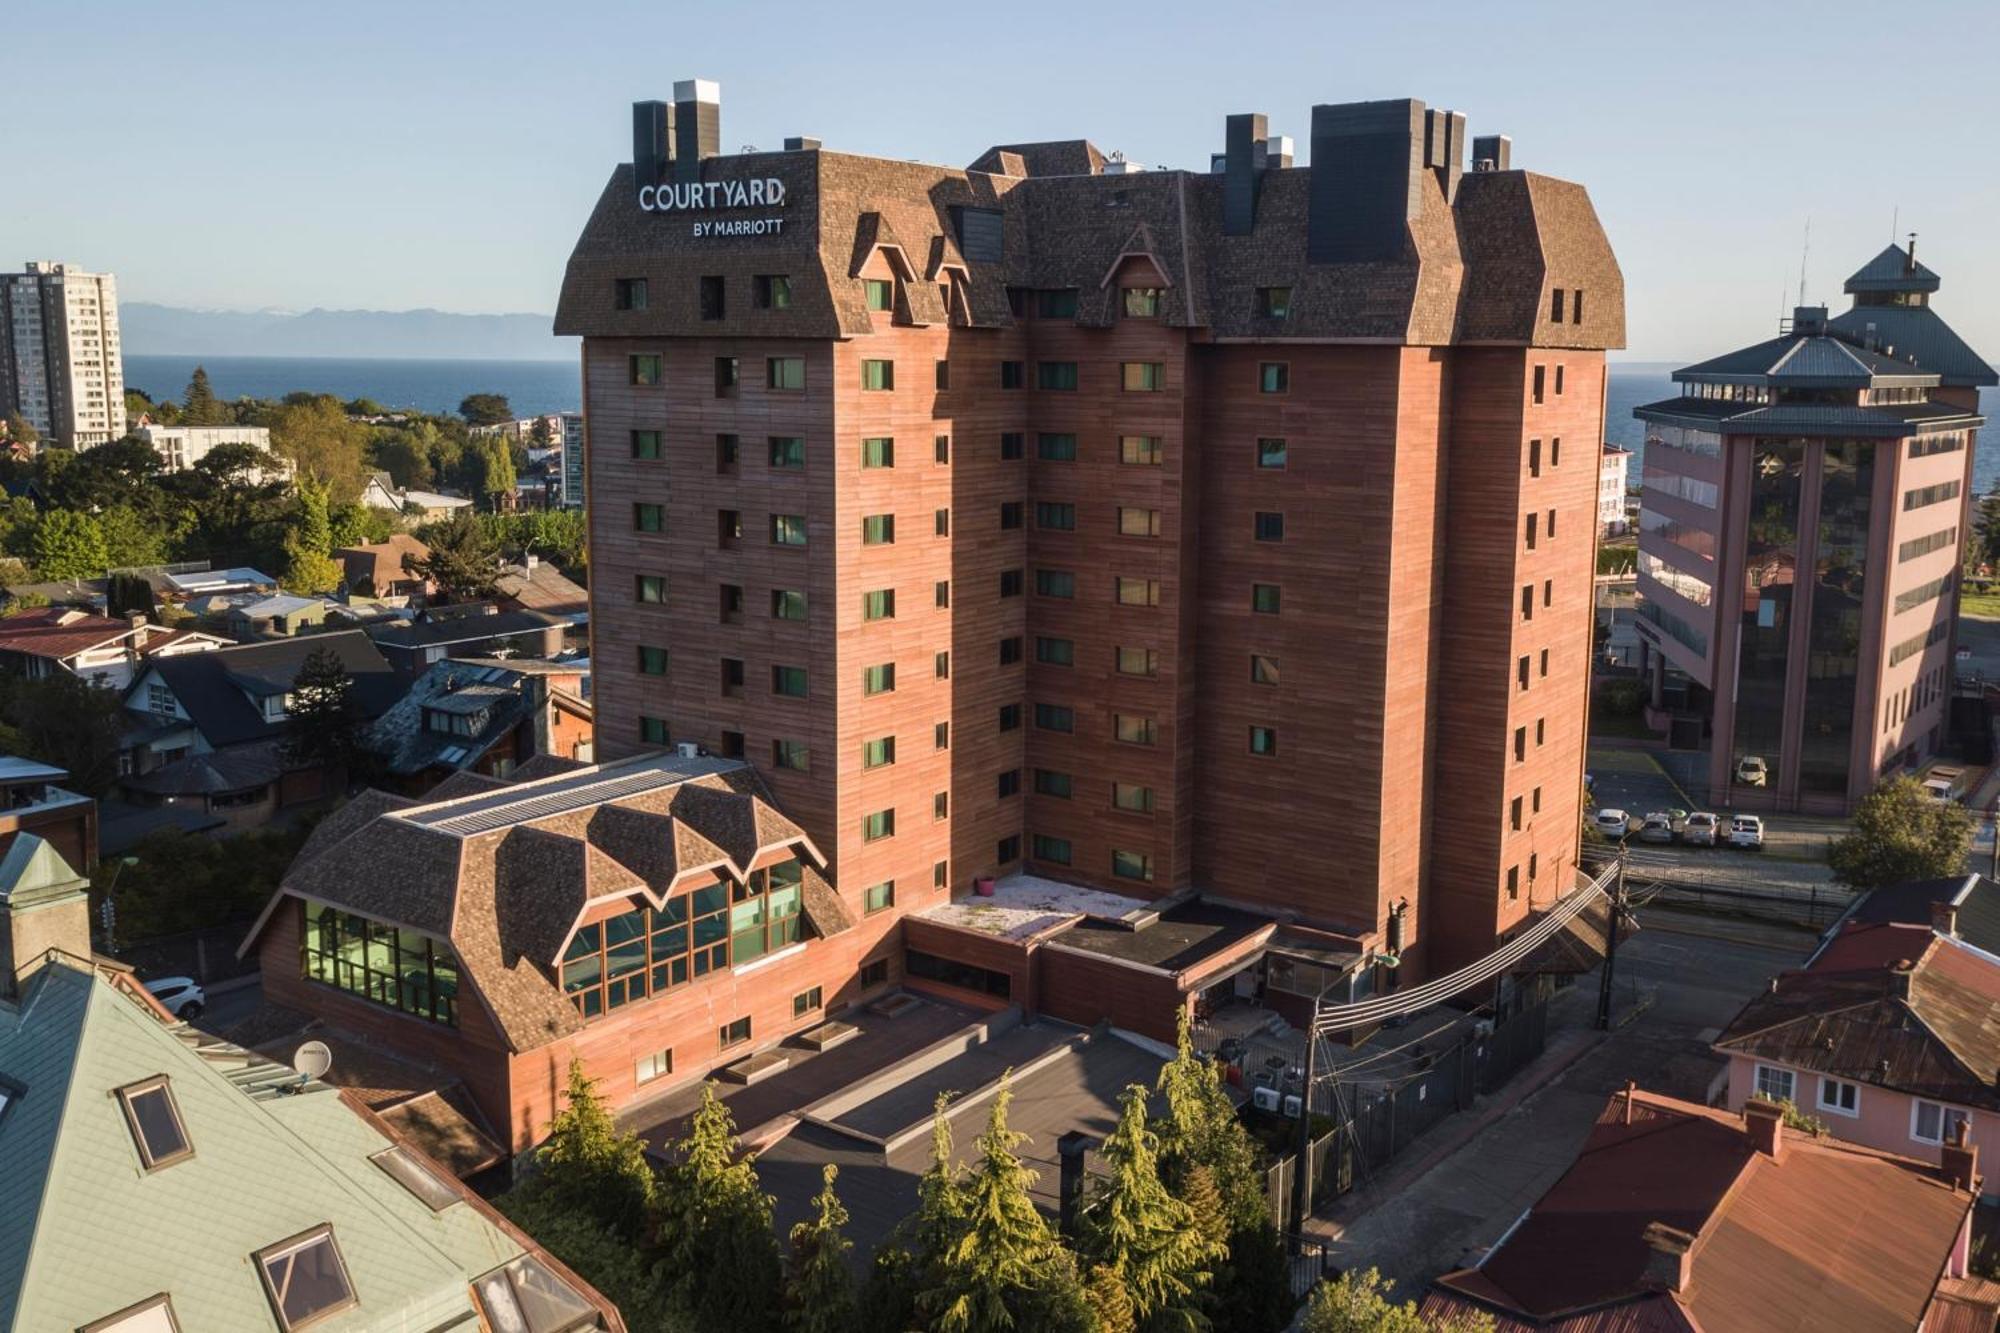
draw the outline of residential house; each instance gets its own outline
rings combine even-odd
[[[2000,971],[2000,960],[1927,924],[1853,922],[1828,941],[1802,969],[1776,977],[1768,993],[1753,998],[1721,1034],[1714,1047],[1730,1061],[1727,1106],[1737,1110],[1755,1095],[1792,1102],[1838,1138],[1891,1152],[1931,1157],[1964,1124],[1975,1146],[2000,1151]]]
[[[227,640],[197,631],[172,629],[148,621],[142,614],[116,619],[68,607],[48,606],[0,619],[0,668],[40,680],[63,672],[119,689],[128,683],[141,661],[150,657],[199,653],[227,645]]]
[[[1602,447],[1597,507],[1597,520],[1600,536],[1618,536],[1628,531],[1627,504],[1631,451],[1607,442]]]
[[[561,618],[578,632],[588,625],[589,617],[589,595],[586,589],[569,578],[551,562],[528,552],[519,563],[506,566],[496,581],[496,596],[503,609],[526,609]]]
[[[92,963],[86,884],[49,845],[31,836],[17,840],[0,862],[0,1181],[0,1329],[142,1333],[313,1328],[344,1333],[400,1333],[416,1329],[623,1330],[615,1307],[347,1092],[177,1023],[123,975]]]
[[[1857,896],[1842,917],[1827,931],[1823,942],[1830,942],[1851,924],[1899,924],[1931,927],[1989,955],[2000,958],[2000,882],[1977,873],[1884,886]]]
[[[460,772],[421,801],[369,790],[331,813],[317,826],[241,947],[260,958],[267,1003],[304,1014],[377,1050],[431,1065],[460,1080],[510,1152],[524,1149],[546,1134],[572,1059],[580,1061],[613,1107],[692,1079],[823,1023],[827,1010],[888,989],[887,968],[858,972],[869,941],[823,874],[824,858],[810,838],[776,808],[756,771],[739,760],[654,754],[588,768],[547,755],[525,763],[510,782]]]
[[[143,417],[132,434],[150,446],[160,456],[166,472],[190,471],[217,448],[234,445],[251,447],[269,459],[269,466],[261,465],[251,471],[258,484],[289,480],[296,474],[292,461],[272,453],[270,430],[265,427],[239,425],[199,426],[181,425],[163,426]]]
[[[487,603],[428,609],[413,620],[381,622],[368,628],[369,635],[398,672],[413,678],[447,657],[551,658],[562,651],[567,622],[537,610],[502,611]]]
[[[361,503],[370,507],[389,510],[399,514],[418,519],[448,517],[454,512],[472,505],[473,501],[464,497],[440,493],[396,487],[387,473],[375,472],[369,475],[362,492]]]
[[[1779,1106],[1753,1101],[1742,1115],[1629,1089],[1611,1098],[1570,1167],[1477,1264],[1440,1277],[1420,1309],[1434,1326],[1484,1312],[1502,1333],[1544,1328],[1575,1333],[1691,1333],[1695,1330],[1765,1333],[1839,1329],[1844,1333],[1884,1333],[1945,1327],[1945,1311],[1977,1310],[1993,1286],[1969,1278],[1970,1223],[1977,1190],[1977,1148],[1948,1145],[1924,1162],[1787,1130]],[[1951,1323],[1952,1328],[1994,1327],[1994,1306],[1984,1303],[1984,1323]]]
[[[340,611],[340,605],[321,597],[280,594],[253,600],[233,607],[228,613],[226,622],[232,635],[241,643],[274,637],[291,637],[326,623],[329,614]]]
[[[179,804],[222,817],[230,828],[255,827],[285,809],[321,799],[338,786],[341,775],[289,764],[282,752],[292,688],[308,656],[323,649],[337,654],[351,676],[360,721],[377,719],[402,695],[404,685],[364,633],[357,629],[230,647],[204,654],[156,659],[128,687],[124,700],[129,727],[122,739],[120,788],[135,802],[148,805]]]
[[[366,730],[361,743],[381,756],[395,788],[413,796],[427,792],[453,773],[466,771],[504,778],[533,756],[548,754],[589,763],[592,757],[592,713],[582,696],[582,671],[572,664],[527,660],[449,659],[433,664],[392,708]]]
[[[96,801],[59,785],[70,776],[65,770],[17,756],[0,755],[0,854],[20,837],[31,833],[47,842],[71,864],[88,871],[98,859],[98,833]]]
[[[409,533],[393,533],[384,542],[340,548],[333,552],[333,557],[343,565],[349,593],[387,600],[401,599],[421,601],[433,591],[428,581],[408,570],[406,561],[426,559],[430,553],[428,546]]]

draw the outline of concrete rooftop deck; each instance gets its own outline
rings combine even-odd
[[[1150,909],[1150,901],[1059,882],[1020,872],[999,879],[991,897],[969,896],[916,913],[917,918],[1019,942],[1026,941],[1084,917],[1125,923]]]

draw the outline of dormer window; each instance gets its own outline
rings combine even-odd
[[[791,304],[791,289],[788,275],[756,275],[753,280],[754,302],[759,309],[788,309]]]
[[[865,279],[864,284],[866,307],[872,312],[891,312],[894,307],[894,280],[882,279]]]
[[[181,1120],[168,1078],[161,1075],[118,1089],[116,1093],[142,1163],[147,1171],[160,1170],[192,1156],[193,1150]]]
[[[1288,286],[1260,287],[1257,292],[1259,311],[1263,317],[1275,319],[1288,318],[1292,289]]]
[[[1123,291],[1123,314],[1129,318],[1150,318],[1159,316],[1163,294],[1162,289],[1155,287],[1125,287]]]
[[[1036,317],[1047,319],[1072,318],[1076,317],[1078,296],[1075,289],[1040,290],[1036,294]]]

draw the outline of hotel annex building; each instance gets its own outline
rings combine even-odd
[[[320,826],[253,935],[276,998],[457,1071],[512,1148],[540,1138],[572,1054],[616,1103],[736,1060],[897,986],[1171,1038],[1177,1009],[1244,995],[1300,1018],[1317,992],[1345,999],[1466,963],[1575,886],[1606,350],[1624,340],[1621,275],[1583,188],[1512,168],[1504,137],[1467,141],[1465,119],[1409,100],[1313,108],[1309,168],[1255,115],[1230,116],[1214,171],[1133,171],[1083,140],[993,147],[963,170],[842,154],[801,138],[781,151],[722,156],[714,85],[634,107],[634,161],[614,167],[564,277],[556,331],[582,336],[597,766],[538,759],[504,782],[462,775],[417,803],[373,793]]]

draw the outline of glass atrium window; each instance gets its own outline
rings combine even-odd
[[[303,976],[382,1005],[455,1027],[459,966],[450,946],[417,932],[388,925],[320,903],[303,903]]]

